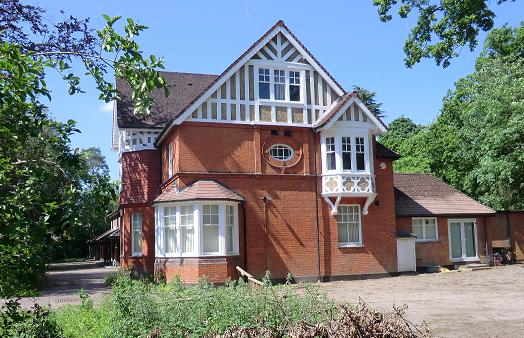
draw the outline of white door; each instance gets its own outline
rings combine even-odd
[[[397,238],[397,257],[398,271],[401,272],[416,271],[416,263],[415,242],[415,238],[410,237],[408,238]]]
[[[476,221],[473,219],[457,219],[448,221],[448,230],[450,253],[450,257],[452,261],[465,261],[478,260],[477,243],[477,236]]]

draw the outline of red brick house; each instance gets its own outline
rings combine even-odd
[[[123,100],[117,103],[114,114],[113,146],[119,153],[122,186],[119,204],[121,212],[121,266],[163,275],[169,280],[178,274],[185,282],[194,282],[203,274],[212,282],[223,282],[229,277],[236,277],[236,266],[242,267],[256,277],[262,277],[268,270],[274,279],[283,279],[290,273],[297,279],[311,280],[397,273],[397,230],[412,233],[405,215],[396,215],[393,163],[399,156],[376,141],[377,136],[387,130],[381,120],[371,113],[355,93],[347,93],[280,20],[225,70],[219,75],[210,75],[167,72],[163,74],[171,88],[171,95],[166,98],[158,92],[156,105],[147,117],[137,118],[129,101],[129,87],[117,78],[117,87]],[[436,250],[450,251],[440,245]]]

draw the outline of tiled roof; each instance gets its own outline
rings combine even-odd
[[[396,216],[420,216],[443,215],[487,215],[494,214],[493,210],[476,201],[463,193],[456,190],[431,174],[394,174],[395,200]]]
[[[164,202],[170,202],[194,200],[223,200],[244,201],[244,199],[233,191],[214,181],[208,180],[200,180],[195,182],[183,190],[178,192],[174,189],[165,192],[158,196],[154,201],[155,203]]]
[[[379,158],[385,158],[398,159],[402,156],[399,154],[385,146],[377,141],[376,144],[376,157]]]
[[[163,90],[154,90],[153,95],[155,102],[155,106],[147,116],[143,117],[139,117],[135,116],[133,106],[131,100],[131,94],[130,87],[124,79],[116,78],[116,87],[121,100],[117,101],[117,119],[118,127],[123,128],[164,128],[168,121],[179,113],[196,97],[216,79],[217,75],[187,73],[171,72],[160,72],[169,86],[170,95],[165,97]]]

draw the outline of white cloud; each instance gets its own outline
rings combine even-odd
[[[110,102],[104,103],[99,106],[99,110],[100,112],[111,113],[113,112],[113,103],[111,100]]]

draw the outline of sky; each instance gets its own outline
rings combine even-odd
[[[77,17],[90,17],[92,26],[97,29],[104,26],[103,15],[130,17],[137,22],[147,25],[149,29],[142,33],[138,41],[144,53],[164,57],[167,71],[219,74],[277,21],[282,19],[291,30],[346,90],[351,90],[353,85],[358,85],[377,93],[376,100],[383,103],[387,123],[402,115],[409,117],[417,123],[428,124],[439,114],[443,98],[457,80],[473,71],[474,62],[480,51],[485,34],[480,37],[479,47],[471,53],[466,47],[447,69],[436,66],[433,60],[425,60],[408,70],[403,63],[403,45],[416,18],[402,19],[396,17],[388,23],[381,23],[371,0],[347,1],[273,0],[183,1],[89,0],[80,1],[60,0],[34,0],[29,2],[47,9],[46,17],[55,22],[63,18],[60,10]],[[117,154],[111,150],[112,105],[100,101],[92,80],[83,80],[83,88],[88,93],[68,96],[66,84],[52,74],[46,81],[53,92],[53,99],[48,105],[52,116],[61,121],[76,120],[81,133],[72,136],[72,148],[99,147],[106,158],[113,179],[118,179]],[[496,14],[495,28],[507,23],[516,27],[524,18],[524,0],[498,6],[491,0],[491,5]]]

